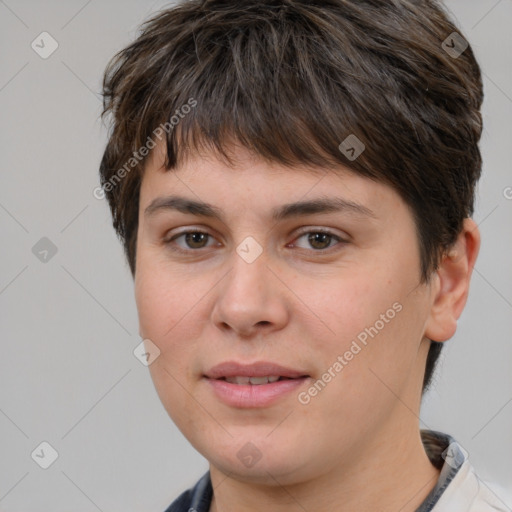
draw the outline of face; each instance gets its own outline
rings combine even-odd
[[[283,484],[298,483],[359,459],[389,436],[399,436],[418,419],[408,410],[418,408],[427,351],[426,325],[433,299],[430,285],[420,284],[420,256],[412,213],[393,189],[355,174],[341,166],[337,171],[297,167],[292,169],[264,161],[239,148],[233,150],[237,166],[230,167],[210,154],[194,154],[175,170],[164,170],[162,146],[156,148],[145,170],[141,187],[135,289],[141,336],[161,353],[149,367],[157,392],[169,415],[195,448],[217,469],[257,483],[269,481],[269,474]],[[397,407],[397,397],[409,407]]]

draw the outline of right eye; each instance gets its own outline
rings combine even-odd
[[[180,233],[173,236],[169,239],[165,241],[165,245],[175,252],[188,253],[193,252],[198,249],[206,248],[205,241],[208,242],[209,238],[214,238],[208,233],[197,230],[193,230]],[[182,239],[185,246],[181,245],[175,241]]]

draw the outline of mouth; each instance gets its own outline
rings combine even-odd
[[[208,382],[216,397],[229,406],[237,408],[256,408],[267,407],[290,396],[292,391],[298,389],[311,378],[306,372],[284,367],[270,362],[259,362],[245,365],[235,362],[226,362],[215,366],[205,373],[203,377]]]
[[[292,380],[295,378],[280,376],[264,376],[260,377],[250,376],[233,376],[229,377],[222,377],[216,380],[222,380],[232,384],[239,385],[263,385],[285,380]],[[297,378],[304,378],[308,376],[302,376]]]

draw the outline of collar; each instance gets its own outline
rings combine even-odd
[[[435,486],[427,496],[416,512],[431,512],[438,501],[450,483],[454,479],[462,465],[467,459],[467,455],[462,449],[460,445],[450,435],[435,431],[429,430],[421,430],[420,432],[422,441],[426,452],[431,462],[436,468],[441,470],[438,480]]]

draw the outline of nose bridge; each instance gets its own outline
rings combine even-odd
[[[263,253],[263,248],[259,243],[257,248],[255,242],[245,240],[238,245],[232,257],[232,263],[231,270],[227,277],[227,287],[224,294],[225,296],[230,294],[240,302],[241,307],[243,303],[258,302],[263,300],[267,292],[266,287],[269,283],[269,272],[267,266],[267,256]]]
[[[256,246],[255,241],[246,239],[236,247],[232,255],[230,270],[226,276],[219,290],[213,312],[213,320],[218,326],[229,327],[238,332],[247,334],[259,325],[273,324],[275,326],[281,325],[286,319],[286,307],[280,293],[278,284],[267,266],[267,257],[261,245]]]

